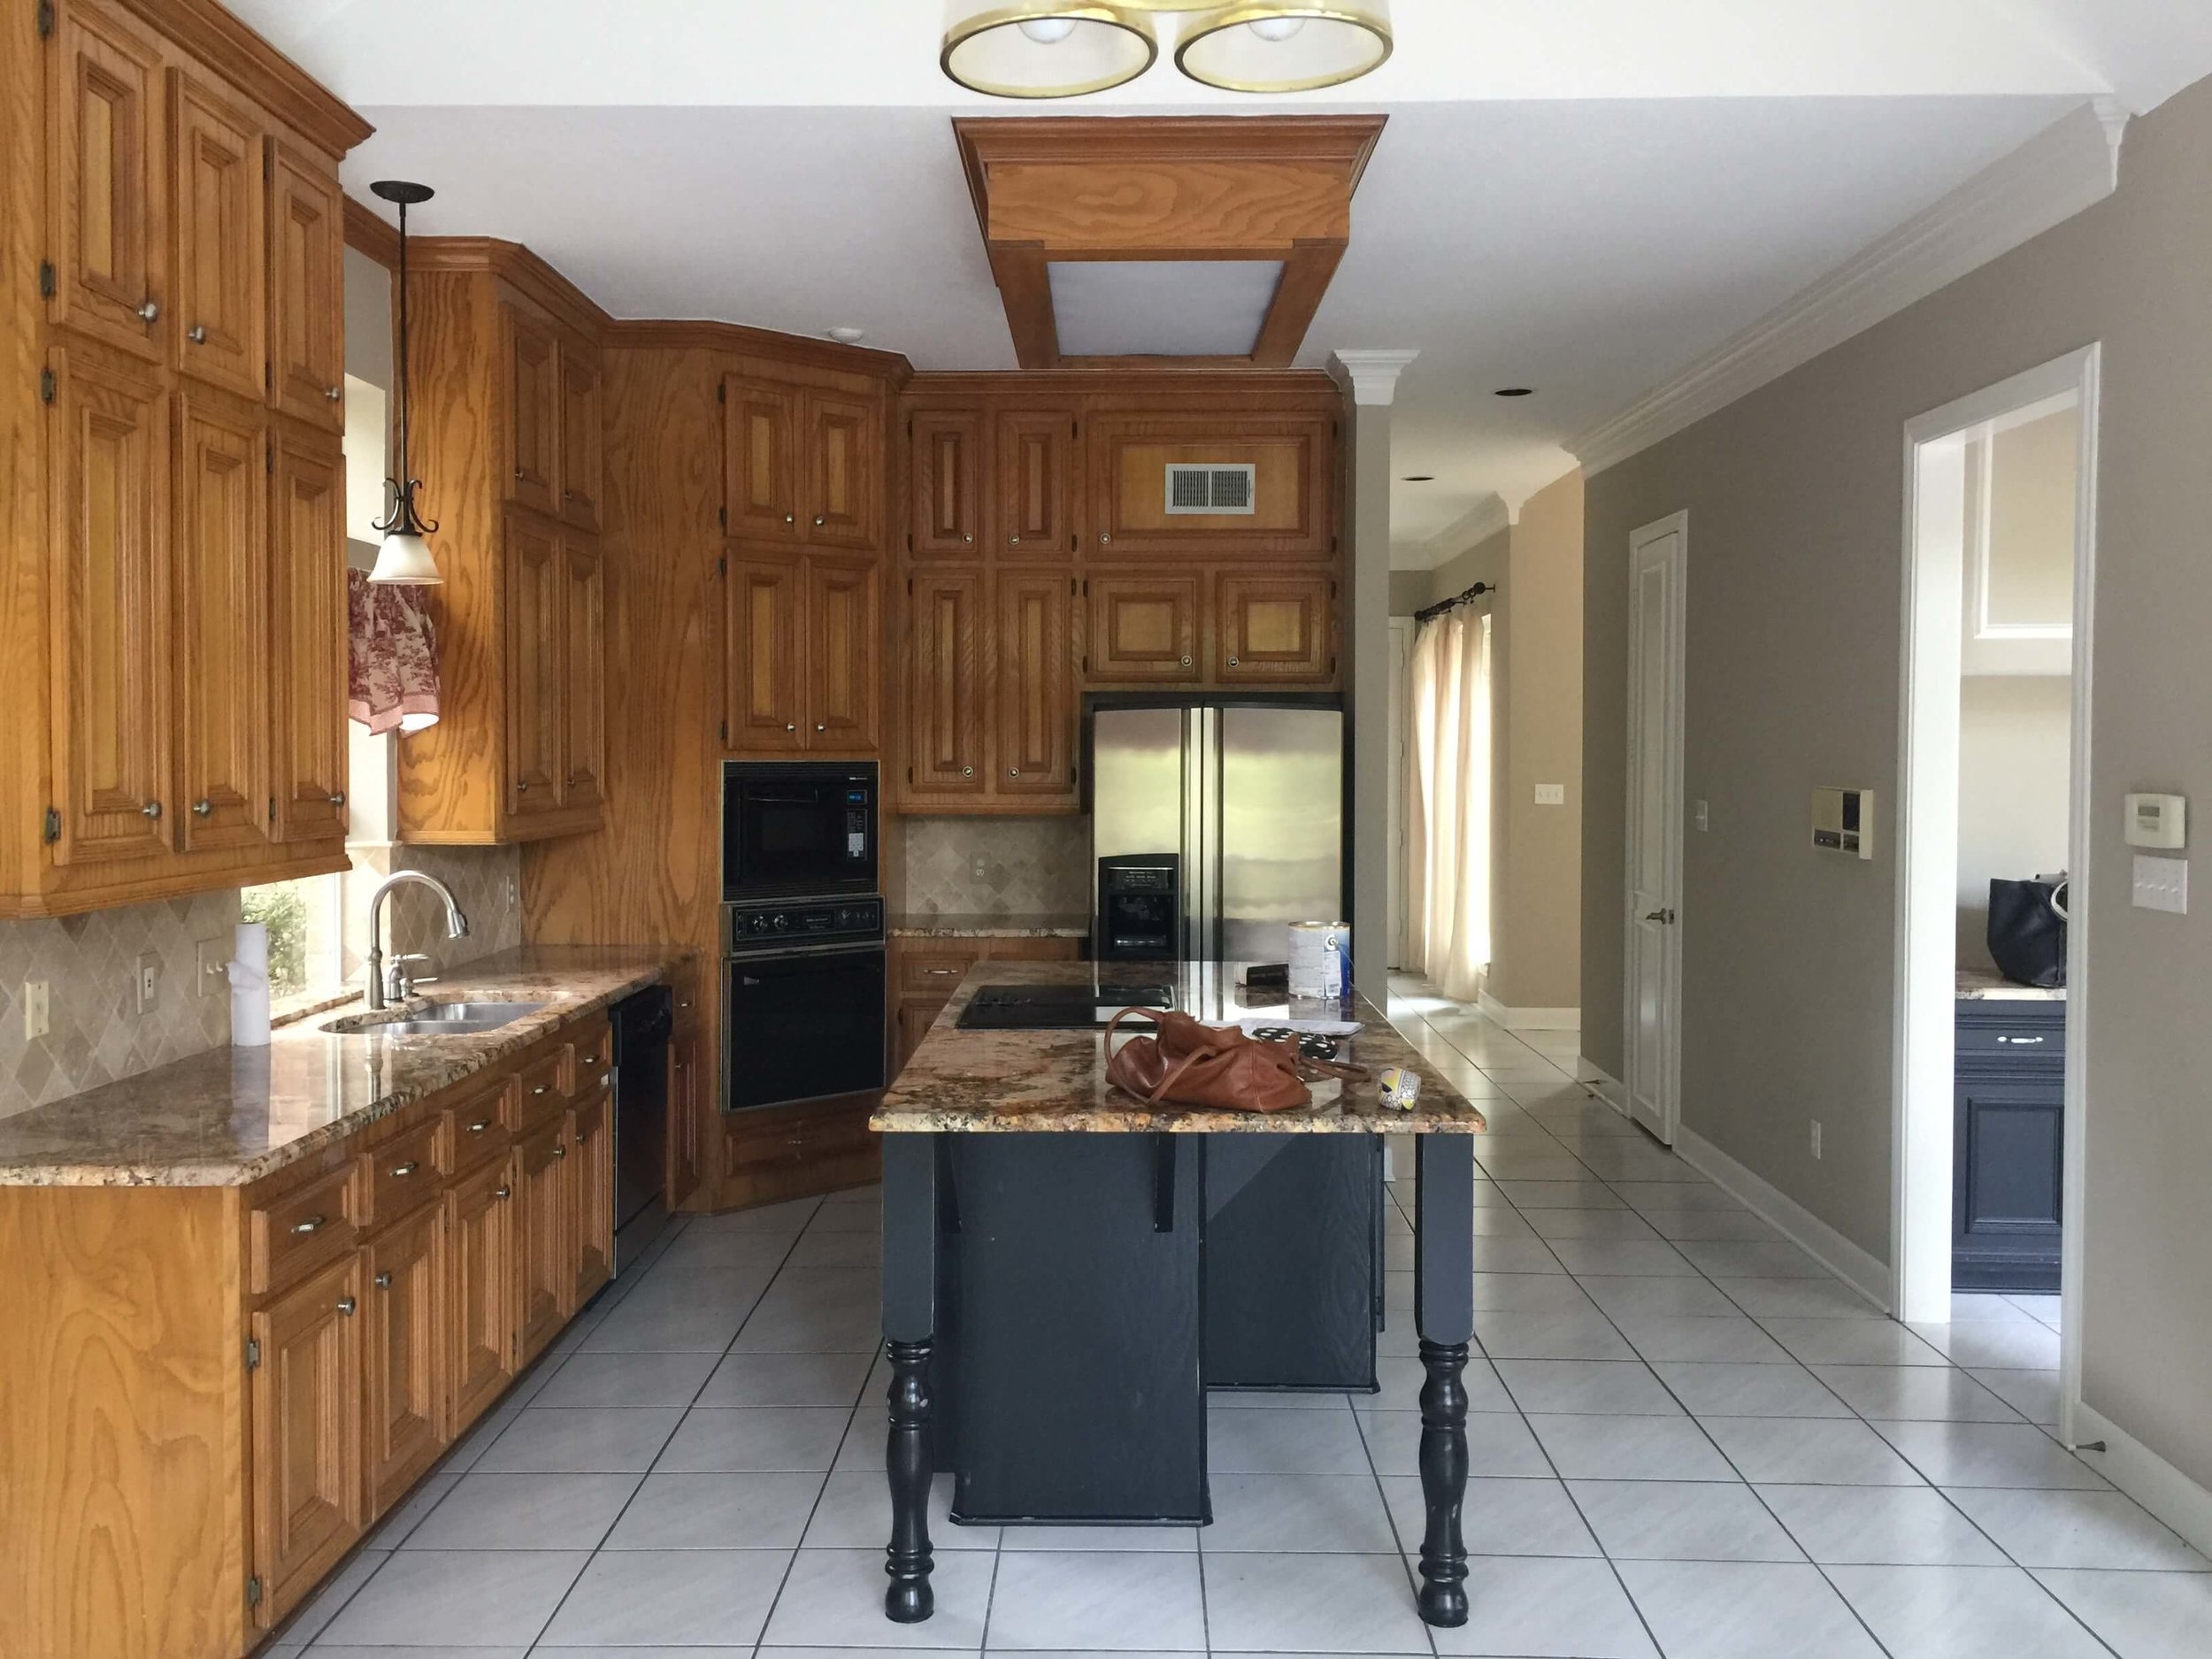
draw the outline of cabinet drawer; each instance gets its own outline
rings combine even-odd
[[[366,1173],[358,1220],[362,1227],[371,1227],[400,1216],[419,1204],[435,1198],[449,1164],[444,1118],[442,1115],[379,1146],[364,1159]]]
[[[519,1069],[512,1095],[509,1128],[518,1130],[526,1125],[535,1125],[549,1113],[565,1105],[568,1091],[572,1050],[564,1042]]]
[[[1986,1002],[1961,1009],[1956,1022],[1955,1058],[1960,1064],[1985,1070],[1993,1065],[2008,1066],[2062,1064],[2065,1051],[2064,1003],[2015,1003],[1997,1013]],[[2034,1009],[2033,1014],[2017,1011],[2024,1008]]]
[[[503,1152],[507,1145],[506,1125],[514,1118],[516,1085],[510,1079],[447,1110],[444,1115],[449,1128],[448,1142],[451,1169],[457,1172],[470,1169]]]
[[[596,1017],[574,1027],[569,1041],[574,1059],[568,1086],[571,1093],[580,1095],[587,1092],[612,1064],[611,1030],[607,1019]]]
[[[250,1212],[251,1291],[257,1295],[287,1286],[324,1264],[345,1256],[355,1248],[358,1232],[356,1165],[350,1162]]]
[[[982,956],[979,949],[954,950],[933,947],[926,950],[902,949],[901,988],[917,995],[942,1000],[948,998],[969,970]]]

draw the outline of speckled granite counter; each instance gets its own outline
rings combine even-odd
[[[965,913],[908,913],[892,917],[888,931],[892,938],[1082,938],[1089,933],[1089,921],[1087,916],[1043,914],[1001,916]]]
[[[319,1016],[275,1031],[269,1048],[220,1048],[0,1120],[0,1186],[127,1186],[212,1187],[244,1185],[307,1156],[534,1042],[557,1028],[671,974],[690,954],[672,948],[586,947],[525,948],[470,963],[434,986],[422,1000],[541,1002],[542,1009],[503,1027],[475,1034],[404,1037],[331,1033],[320,1028],[329,1018],[359,1015]]]
[[[983,962],[970,971],[871,1119],[870,1128],[885,1133],[1480,1133],[1487,1127],[1481,1113],[1448,1084],[1371,1003],[1357,998],[1348,1013],[1333,1002],[1287,1008],[1281,1002],[1240,1002],[1233,964],[1113,964],[1110,972],[1122,982],[1172,982],[1179,1009],[1211,1021],[1291,1016],[1359,1020],[1364,1027],[1343,1057],[1379,1073],[1386,1067],[1410,1068],[1423,1079],[1419,1101],[1412,1112],[1386,1111],[1375,1103],[1374,1083],[1322,1081],[1311,1085],[1315,1103],[1302,1111],[1249,1113],[1148,1107],[1107,1083],[1103,1041],[1097,1032],[1058,1030],[959,1030],[956,1022],[978,987],[985,984],[1090,984],[1099,970],[1090,964]]]
[[[2065,987],[2046,988],[2018,984],[1988,970],[1958,969],[1955,977],[1955,996],[1959,1001],[1998,1001],[2062,1002],[2068,999]]]

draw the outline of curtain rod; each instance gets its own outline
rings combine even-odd
[[[1428,621],[1448,612],[1458,606],[1471,603],[1478,598],[1498,592],[1501,585],[1477,582],[1461,594],[1416,611],[1415,618],[1417,623]]]

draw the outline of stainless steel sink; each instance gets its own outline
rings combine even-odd
[[[542,1002],[432,1002],[416,1010],[387,1016],[355,1016],[326,1023],[323,1030],[349,1034],[373,1033],[388,1035],[456,1035],[472,1034],[498,1029],[541,1010]]]

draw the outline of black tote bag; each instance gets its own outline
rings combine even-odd
[[[1991,880],[1987,942],[1992,959],[2007,979],[2039,988],[2063,988],[2067,979],[2067,879],[2063,875],[2056,879]]]

